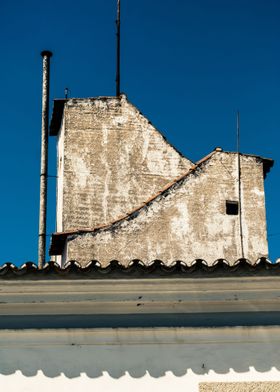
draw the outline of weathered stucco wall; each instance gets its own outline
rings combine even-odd
[[[90,228],[109,223],[121,217],[128,212],[138,207],[150,197],[157,193],[170,181],[181,175],[191,167],[192,163],[177,152],[134,106],[129,103],[123,94],[121,98],[111,97],[95,99],[70,99],[65,104],[62,127],[58,139],[58,198],[57,213],[58,231],[65,231],[73,229]]]
[[[232,383],[224,382],[218,383],[201,383],[200,385],[199,392],[276,392],[280,390],[280,382],[230,382]]]
[[[126,266],[132,259],[140,259],[147,264],[155,259],[163,260],[167,265],[178,259],[190,263],[197,258],[203,258],[210,264],[219,258],[224,258],[232,263],[242,256],[240,232],[239,215],[226,215],[226,200],[235,201],[239,200],[238,185],[238,173],[237,154],[215,151],[211,157],[199,166],[196,170],[174,185],[132,216],[132,219],[125,219],[105,229],[101,229],[96,232],[69,236],[67,243],[67,260],[76,260],[83,264],[94,259],[99,260],[103,265],[107,265],[110,260],[117,259]],[[244,256],[254,262],[260,257],[267,256],[268,252],[266,234],[266,224],[263,181],[263,163],[255,157],[247,156],[241,156],[241,200]]]

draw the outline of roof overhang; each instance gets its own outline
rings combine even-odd
[[[53,103],[53,109],[49,132],[50,136],[57,136],[59,132],[61,125],[65,102],[68,101],[65,99],[55,99]]]
[[[273,167],[274,163],[274,160],[267,158],[262,158],[260,157],[261,161],[262,159],[263,164],[263,168],[264,178],[266,178],[266,175],[271,171],[269,170]]]
[[[49,252],[50,255],[62,255],[67,238],[70,234],[74,234],[72,233],[64,232],[58,233],[60,232],[56,233],[53,233],[51,237],[51,242]]]

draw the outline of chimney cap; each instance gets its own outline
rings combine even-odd
[[[43,57],[47,56],[48,57],[52,57],[53,53],[51,51],[45,50],[41,52],[41,56]]]

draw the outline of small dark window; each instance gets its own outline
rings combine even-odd
[[[227,199],[226,204],[226,214],[231,215],[238,215],[238,211],[239,209],[238,205],[238,201],[228,201]]]

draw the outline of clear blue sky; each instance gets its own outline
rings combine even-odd
[[[273,261],[280,256],[278,244],[280,240],[279,178],[280,64],[280,1],[273,0],[122,0],[122,76],[121,89],[128,97],[181,152],[193,160],[198,160],[218,145],[228,150],[236,150],[236,110],[241,112],[241,151],[275,159],[275,165],[266,180],[266,198],[270,257]],[[51,80],[51,99],[62,97],[65,85],[70,88],[72,97],[82,97],[115,94],[115,22],[116,0],[85,0],[75,1],[15,0],[0,4],[0,87],[1,138],[0,151],[1,183],[0,204],[0,238],[1,244],[0,265],[9,260],[18,265],[28,260],[37,261],[41,108],[41,49],[53,50]],[[49,179],[48,233],[55,231],[55,179]],[[50,174],[55,174],[55,138],[50,141]]]

